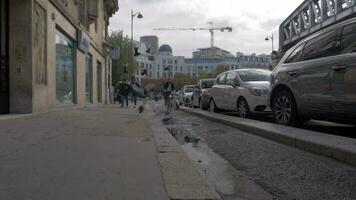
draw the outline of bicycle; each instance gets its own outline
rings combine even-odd
[[[172,113],[175,102],[174,101],[174,93],[171,93],[168,97],[166,107],[167,107],[166,114],[167,115],[171,113]]]

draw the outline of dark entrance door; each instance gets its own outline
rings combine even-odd
[[[9,113],[9,67],[8,63],[9,58],[8,53],[8,42],[9,44],[8,37],[8,20],[9,22],[8,13],[8,0],[1,0],[0,5],[0,27],[1,25],[0,34],[0,114],[5,114]]]

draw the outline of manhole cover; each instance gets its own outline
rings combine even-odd
[[[216,135],[225,134],[225,131],[223,130],[210,130],[206,133],[213,135]]]

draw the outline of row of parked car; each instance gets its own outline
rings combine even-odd
[[[210,109],[213,113],[222,110],[237,111],[240,117],[248,117],[256,113],[272,113],[277,123],[285,125],[297,125],[311,119],[316,119],[356,125],[356,19],[351,19],[325,29],[314,34],[301,41],[287,51],[273,71],[258,69],[241,69],[224,72],[215,79],[201,80],[194,86],[185,86],[179,96],[179,103],[203,109]]]

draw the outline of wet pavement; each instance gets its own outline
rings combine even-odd
[[[173,136],[175,136],[189,156],[196,164],[197,168],[205,175],[214,186],[217,191],[226,199],[262,199],[261,196],[256,197],[256,192],[249,196],[253,190],[247,185],[253,185],[253,188],[258,188],[264,192],[271,194],[270,197],[274,199],[328,199],[332,200],[337,199],[356,199],[356,169],[352,167],[334,160],[303,151],[246,133],[242,131],[178,111],[169,116],[170,121],[167,125]],[[193,128],[192,124],[200,124]],[[240,194],[246,194],[244,198]]]
[[[234,168],[230,163],[225,160],[211,149],[208,146],[202,138],[192,132],[194,129],[202,126],[202,124],[179,119],[175,117],[175,112],[173,114],[162,118],[162,122],[167,128],[174,138],[176,139],[200,173],[202,175],[206,178],[224,200],[236,200],[245,199],[256,200],[273,199],[272,195],[265,191],[250,178]],[[210,134],[224,134],[224,130],[211,130]],[[158,108],[155,112],[163,114],[163,110]]]

